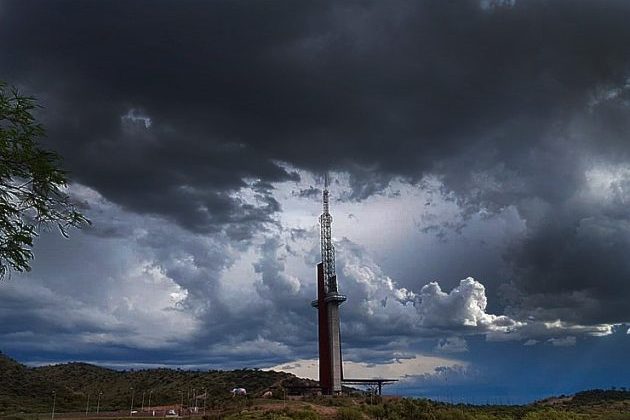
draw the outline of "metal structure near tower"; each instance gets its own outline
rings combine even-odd
[[[339,293],[337,279],[335,272],[335,252],[332,242],[331,233],[332,217],[329,212],[328,176],[326,176],[323,194],[323,211],[319,219],[321,228],[321,254],[322,260],[317,266],[317,299],[312,302],[312,306],[318,309],[319,364],[319,375],[320,387],[323,394],[328,395],[340,394],[342,390],[343,372],[341,349],[339,307],[347,298]]]

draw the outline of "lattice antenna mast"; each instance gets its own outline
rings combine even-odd
[[[327,293],[333,292],[337,292],[337,285],[335,273],[335,251],[332,244],[331,231],[332,217],[329,212],[329,193],[328,189],[329,183],[329,178],[327,172],[325,175],[325,187],[323,191],[323,212],[320,217],[321,235],[321,252],[324,275],[324,282]]]

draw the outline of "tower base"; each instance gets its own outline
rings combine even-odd
[[[339,305],[345,301],[346,297],[335,292],[330,293],[326,293],[325,279],[322,262],[317,265],[317,276],[318,294],[317,299],[312,302],[312,306],[318,309],[318,332],[319,354],[319,380],[322,394],[327,395],[331,395],[340,394],[342,390],[343,370],[341,352],[339,310]]]

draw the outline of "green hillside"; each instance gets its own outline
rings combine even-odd
[[[250,395],[258,395],[267,390],[279,389],[283,385],[314,382],[300,379],[288,373],[245,369],[229,371],[191,371],[167,369],[158,369],[119,371],[82,363],[71,363],[33,368],[27,367],[5,356],[0,353],[0,414],[50,412],[54,391],[56,395],[56,411],[82,411],[86,409],[88,394],[91,400],[91,411],[95,410],[98,394],[102,392],[100,403],[100,411],[129,410],[133,386],[135,406],[140,408],[143,391],[145,395],[145,405],[148,405],[149,394],[151,390],[151,406],[179,404],[183,395],[184,405],[193,405],[193,389],[198,396],[207,390],[207,407],[217,407],[231,397],[230,390],[235,387],[245,387]]]
[[[374,398],[355,392],[351,396],[335,397],[305,397],[284,401],[282,387],[316,385],[313,381],[298,378],[291,374],[247,369],[228,371],[192,371],[161,369],[118,371],[83,363],[71,363],[33,368],[27,367],[5,356],[0,353],[0,417],[27,420],[38,420],[42,415],[29,413],[51,413],[53,390],[56,394],[56,419],[82,417],[90,395],[90,417],[95,418],[96,397],[101,391],[100,412],[114,412],[110,416],[128,416],[131,403],[132,386],[134,391],[134,407],[139,408],[142,403],[142,393],[145,393],[145,408],[149,405],[148,397],[151,390],[151,406],[179,404],[183,400],[184,406],[194,406],[193,390],[200,394],[207,390],[207,414],[202,420],[226,419],[233,420],[243,419],[280,420],[294,419],[311,420],[334,418],[352,420],[356,419],[399,420],[405,419],[530,420],[630,420],[630,392],[625,389],[595,390],[580,392],[574,395],[549,398],[532,404],[516,406],[449,404],[420,399],[390,397]],[[231,398],[230,389],[241,386],[248,390],[247,398]],[[272,390],[275,398],[261,399],[262,392]],[[201,398],[197,405],[204,404]]]

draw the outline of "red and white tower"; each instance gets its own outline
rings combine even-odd
[[[331,238],[331,231],[332,217],[329,212],[328,176],[325,176],[325,188],[323,192],[323,212],[319,219],[321,228],[321,252],[322,260],[317,266],[317,299],[312,302],[312,306],[318,309],[319,364],[319,380],[322,393],[327,395],[338,394],[342,392],[343,369],[342,364],[340,334],[339,307],[347,298],[339,293],[337,279],[335,272],[335,253]]]

